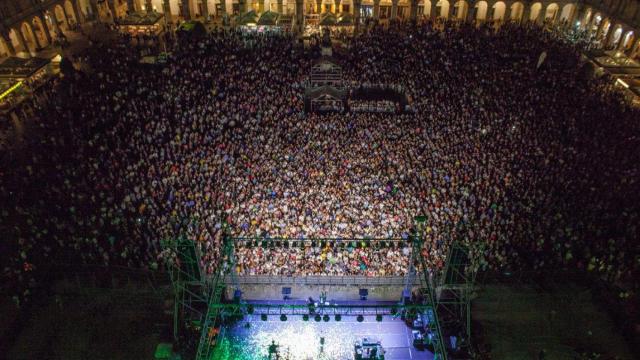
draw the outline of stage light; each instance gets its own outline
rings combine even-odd
[[[267,321],[268,318],[266,314],[262,314],[261,316],[261,320],[263,321]]]
[[[247,312],[250,316],[251,315],[254,313],[254,309],[253,305],[248,305],[247,308]]]
[[[383,316],[379,314],[377,315],[376,316],[376,321],[381,322],[383,318]]]
[[[287,316],[284,314],[283,313],[280,317],[280,320],[284,322],[285,321],[287,321]]]
[[[316,322],[320,322],[322,318],[321,317],[318,313],[317,315],[315,315],[314,319]]]
[[[330,319],[329,315],[325,314],[323,317],[323,320],[326,322],[328,322]]]
[[[364,318],[362,315],[358,315],[357,317],[357,321],[359,322],[363,322]]]
[[[309,319],[309,315],[305,314],[303,316],[303,321],[308,321]]]

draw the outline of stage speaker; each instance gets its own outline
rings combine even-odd
[[[234,291],[233,298],[233,302],[237,304],[239,304],[241,299],[241,294],[242,294],[241,290],[237,289],[235,290]]]
[[[368,294],[368,289],[364,288],[366,289],[359,289],[359,292],[360,300],[367,300]]]
[[[404,289],[402,293],[402,302],[403,304],[407,304],[410,303],[411,297],[411,291],[408,289]]]
[[[283,300],[288,300],[290,299],[291,291],[291,287],[282,287],[282,290]]]

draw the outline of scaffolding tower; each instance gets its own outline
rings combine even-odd
[[[199,325],[207,305],[208,301],[205,290],[206,286],[206,281],[203,275],[204,271],[201,267],[200,262],[201,256],[193,241],[183,236],[173,239],[166,239],[160,243],[162,248],[171,254],[171,259],[166,262],[168,271],[169,272],[174,292],[174,313],[173,332],[174,340],[178,341],[179,330],[180,324],[188,324]]]
[[[412,258],[410,264],[409,274],[413,273],[415,274],[419,273],[421,277],[419,293],[422,303],[425,307],[426,322],[429,330],[429,335],[428,339],[433,347],[434,360],[447,360],[447,355],[437,310],[438,306],[433,285],[433,278],[429,272],[425,261],[422,255],[422,250],[425,237],[425,228],[426,216],[417,216],[414,220],[414,225],[415,233],[412,239]]]
[[[461,347],[469,347],[471,344],[471,300],[473,295],[476,272],[473,268],[472,260],[468,247],[459,242],[454,242],[450,245],[445,267],[438,282],[437,293],[437,302],[440,313],[446,315],[445,328],[457,329],[462,339],[461,343]]]
[[[206,313],[203,319],[200,339],[195,359],[198,360],[207,360],[211,359],[218,339],[224,335],[224,327],[221,326],[225,315],[223,311],[223,307],[219,306],[222,302],[222,297],[225,286],[225,275],[230,270],[233,275],[235,271],[235,267],[233,242],[224,230],[223,243],[223,262],[216,270],[212,277],[211,281],[208,285],[208,303]],[[235,285],[236,290],[238,290],[237,281]]]

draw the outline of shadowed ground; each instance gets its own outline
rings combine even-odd
[[[628,346],[608,315],[596,307],[592,299],[591,291],[582,287],[572,286],[556,287],[550,291],[541,291],[531,286],[516,286],[490,285],[483,289],[473,304],[473,321],[479,322],[486,342],[491,345],[491,354],[493,359],[537,359],[541,349],[545,350],[547,359],[573,359],[579,350],[593,351],[611,356],[617,356],[622,359],[634,359]]]

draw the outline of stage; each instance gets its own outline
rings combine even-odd
[[[234,359],[267,359],[269,347],[273,340],[279,347],[281,359],[303,360],[310,359],[354,360],[354,343],[365,338],[380,341],[385,351],[385,360],[431,360],[434,356],[427,350],[420,351],[412,346],[412,330],[401,320],[388,315],[384,316],[381,322],[376,321],[376,316],[365,316],[363,322],[358,322],[356,316],[344,315],[339,322],[332,315],[327,323],[323,320],[317,323],[311,315],[308,321],[304,321],[302,315],[287,315],[287,321],[281,321],[280,315],[269,315],[266,321],[262,320],[260,314],[246,315],[241,321],[228,328],[220,344],[220,350]],[[324,345],[321,345],[321,338],[324,338]]]

